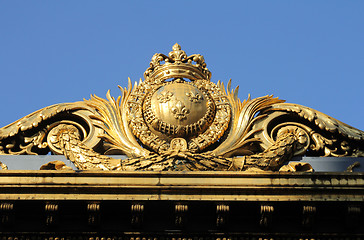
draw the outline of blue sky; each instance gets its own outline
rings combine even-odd
[[[148,66],[152,55],[158,52],[167,54],[177,41],[188,54],[199,53],[204,55],[208,67],[212,73],[212,81],[220,80],[227,82],[231,78],[234,86],[240,85],[239,95],[242,100],[250,94],[254,97],[272,94],[290,102],[308,106],[330,115],[359,129],[364,130],[363,92],[364,70],[364,1],[292,1],[90,1],[10,1],[0,0],[0,96],[1,106],[0,128],[38,109],[57,103],[79,101],[93,94],[104,97],[109,88],[114,96],[120,95],[117,85],[126,86],[128,76],[134,81],[139,80]]]

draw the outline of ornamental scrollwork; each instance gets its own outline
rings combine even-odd
[[[310,171],[310,167],[302,163],[281,167],[294,156],[300,155],[313,156],[364,156],[364,132],[354,128],[316,110],[300,105],[288,103],[271,95],[242,101],[238,97],[238,88],[232,89],[230,80],[226,86],[221,82],[213,83],[203,56],[196,54],[188,56],[177,43],[168,55],[157,54],[153,56],[149,67],[144,74],[144,79],[133,85],[130,80],[127,88],[119,87],[122,95],[115,99],[108,91],[105,99],[95,96],[81,102],[58,104],[37,111],[7,126],[0,129],[0,154],[61,154],[73,162],[78,169],[85,170],[151,171],[244,171],[248,170],[261,171],[294,171],[300,168]],[[116,154],[126,155],[127,159],[117,159],[106,156]],[[7,169],[3,163],[2,169]]]

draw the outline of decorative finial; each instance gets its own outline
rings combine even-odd
[[[181,50],[181,46],[177,43],[175,43],[172,48],[173,51],[176,51]]]
[[[187,59],[187,53],[186,55],[185,51],[181,50],[181,47],[177,42],[172,48],[173,51],[169,53],[169,57],[173,59],[174,60],[176,64],[180,64],[186,57]]]

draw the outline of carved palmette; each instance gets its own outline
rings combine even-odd
[[[290,104],[271,96],[267,96],[239,101],[237,89],[231,89],[231,82],[226,86],[220,81],[216,84],[210,81],[211,75],[202,56],[197,54],[189,56],[176,44],[168,56],[161,54],[154,54],[149,67],[144,74],[145,81],[141,80],[133,86],[130,80],[127,88],[120,88],[122,94],[116,99],[107,94],[107,99],[91,96],[90,100],[73,103],[58,104],[39,110],[7,126],[0,129],[0,154],[46,154],[50,151],[55,154],[63,154],[74,163],[77,168],[85,170],[148,170],[152,171],[205,170],[246,170],[250,169],[271,170],[279,170],[284,163],[296,155],[331,156],[364,156],[364,132],[354,128],[313,109],[295,104]],[[107,154],[121,154],[129,156],[123,160],[110,158]]]

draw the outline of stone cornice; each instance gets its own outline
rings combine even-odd
[[[71,171],[54,171],[50,170],[38,171],[21,171],[9,170],[0,172],[0,200],[139,200],[208,201],[354,201],[364,201],[364,173],[257,173],[235,172],[112,172],[90,171],[77,172]]]

